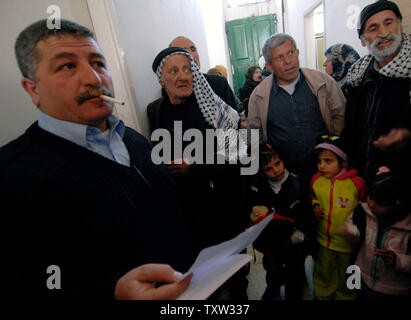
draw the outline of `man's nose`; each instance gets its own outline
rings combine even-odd
[[[391,33],[391,29],[387,26],[381,25],[379,29],[378,28],[378,32],[377,36],[381,38],[385,38],[386,37]]]
[[[102,85],[102,78],[100,74],[91,66],[87,64],[82,67],[82,71],[81,74],[83,83],[85,86],[89,86],[98,87]]]
[[[292,62],[292,56],[288,54],[285,54],[284,57],[284,63],[288,65],[289,64]]]
[[[178,74],[178,80],[180,80],[184,81],[188,80],[191,75],[191,73],[183,71],[180,71]]]

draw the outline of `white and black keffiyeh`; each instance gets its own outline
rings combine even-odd
[[[165,56],[157,67],[156,74],[160,80],[165,61],[171,56],[175,54],[181,54],[186,55],[189,59],[193,77],[193,90],[199,107],[206,122],[215,129],[222,129],[217,131],[217,153],[223,155],[227,161],[233,162],[247,155],[247,147],[245,139],[246,134],[243,135],[238,132],[239,115],[233,108],[228,105],[214,92],[190,54],[182,51],[178,51]]]
[[[399,52],[397,56],[389,63],[378,71],[382,75],[392,78],[396,78],[411,79],[411,36],[408,34],[402,33],[402,44]],[[347,83],[355,87],[359,86],[362,81],[366,71],[370,64],[373,59],[373,55],[367,55],[362,58],[355,63],[350,69],[347,76]]]

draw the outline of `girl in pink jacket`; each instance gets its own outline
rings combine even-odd
[[[360,243],[359,252],[355,263],[361,269],[362,290],[365,300],[384,299],[409,299],[411,294],[411,218],[409,200],[409,181],[404,174],[397,174],[384,170],[368,181],[367,201],[358,206],[343,228],[343,233],[347,240],[353,243]]]

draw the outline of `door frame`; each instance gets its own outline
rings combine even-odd
[[[87,0],[87,4],[98,44],[104,53],[107,63],[107,67],[111,75],[117,99],[118,98],[126,103],[122,106],[114,106],[113,113],[117,115],[120,119],[124,121],[125,125],[132,128],[141,133],[143,133],[141,130],[142,127],[137,116],[136,109],[137,104],[135,94],[131,84],[131,80],[124,56],[117,34],[115,16],[115,9],[113,0]]]

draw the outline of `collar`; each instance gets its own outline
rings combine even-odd
[[[46,131],[88,149],[87,137],[91,136],[95,136],[97,134],[101,134],[101,131],[95,127],[72,122],[61,120],[48,115],[40,110],[38,121],[39,127]],[[123,121],[112,115],[108,118],[108,125],[110,132],[110,137],[113,132],[117,132],[122,139],[124,137],[125,129]]]
[[[276,78],[274,74],[273,76],[272,91],[272,93],[277,96],[280,85],[278,83]],[[303,80],[303,75],[300,69],[297,79],[294,82],[289,85],[291,85],[295,83],[295,87],[297,87],[297,85],[300,85]]]
[[[384,67],[378,70],[378,73],[384,76],[391,78],[396,78],[411,79],[411,71],[410,73],[411,65],[411,35],[402,33],[402,42],[400,50],[396,57],[388,64]],[[356,87],[360,85],[369,66],[375,59],[371,54],[365,56],[356,62],[349,70],[347,77],[347,83],[351,86]]]

